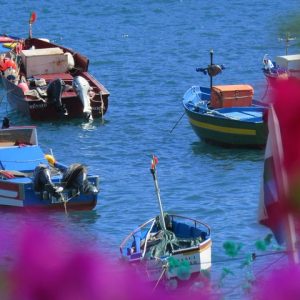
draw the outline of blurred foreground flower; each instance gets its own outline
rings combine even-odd
[[[87,242],[80,245],[71,242],[68,235],[54,233],[50,228],[47,232],[31,228],[27,228],[22,232],[14,245],[15,249],[11,249],[13,254],[13,263],[9,271],[4,273],[8,284],[8,288],[7,292],[9,300],[96,300],[101,299],[108,300],[167,299],[182,299],[187,296],[191,299],[213,299],[205,285],[200,289],[179,290],[175,292],[161,289],[153,290],[153,285],[148,285],[141,281],[132,270],[111,261],[97,252]],[[4,299],[4,290],[1,295],[0,299]]]
[[[299,285],[300,279],[300,265],[290,265],[285,267],[281,268],[270,274],[265,274],[265,277],[257,280],[257,284],[253,299],[258,300],[272,299],[273,300],[300,300],[300,289]]]
[[[294,213],[300,212],[300,134],[300,80],[295,78],[290,78],[289,80],[279,81],[274,96],[274,107],[279,121],[283,151],[283,157],[282,166],[286,171],[288,182],[287,207],[290,210]]]

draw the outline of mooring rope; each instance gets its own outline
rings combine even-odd
[[[166,264],[165,263],[162,267],[163,269],[160,275],[160,276],[157,281],[152,291],[152,293],[154,293],[159,283],[163,277],[163,276],[167,270],[168,269],[168,265]]]

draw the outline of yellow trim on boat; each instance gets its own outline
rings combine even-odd
[[[197,127],[198,127],[215,131],[219,132],[235,134],[249,135],[254,136],[256,135],[256,130],[250,129],[243,129],[239,128],[225,127],[216,125],[208,124],[203,122],[197,121],[191,118],[190,117],[190,122]]]
[[[7,43],[2,43],[2,45],[6,48],[13,49],[11,48],[17,47],[15,46],[19,43],[17,42],[5,42]]]

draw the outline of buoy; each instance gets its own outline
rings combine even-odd
[[[45,154],[45,158],[52,167],[56,162],[55,158],[53,158],[55,157],[49,154]]]
[[[3,58],[0,62],[0,71],[4,71],[3,72],[9,68],[13,68],[15,70],[17,69],[16,65],[14,61],[8,58]]]

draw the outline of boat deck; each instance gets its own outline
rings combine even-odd
[[[263,114],[261,110],[245,110],[241,109],[237,111],[224,111],[221,109],[215,111],[222,113],[225,117],[227,117],[233,119],[242,121],[261,122]]]

